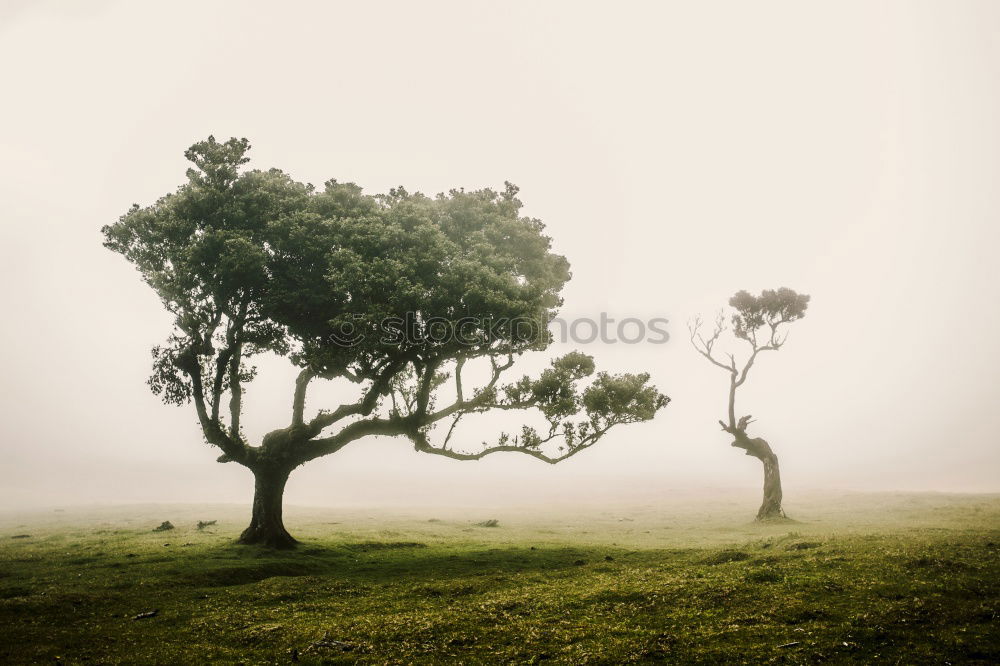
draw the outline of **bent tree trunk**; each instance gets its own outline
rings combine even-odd
[[[782,492],[779,465],[777,457],[767,445],[769,455],[760,458],[764,469],[763,499],[756,518],[759,521],[777,518],[784,518],[785,514],[782,508]]]
[[[778,459],[772,450],[767,441],[761,438],[749,438],[742,430],[737,430],[734,434],[736,438],[731,445],[745,450],[747,455],[752,456],[760,460],[763,466],[764,476],[762,503],[755,518],[760,521],[786,517],[782,507],[782,492]]]
[[[290,471],[281,469],[265,469],[259,468],[253,470],[255,479],[255,491],[253,503],[251,523],[242,533],[237,542],[242,544],[267,546],[273,548],[289,549],[295,547],[298,543],[286,530],[283,524],[282,513],[283,493]]]

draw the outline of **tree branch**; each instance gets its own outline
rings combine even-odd
[[[377,407],[378,399],[388,391],[393,378],[406,363],[406,361],[398,359],[383,368],[361,399],[356,403],[342,405],[332,412],[321,412],[305,426],[309,438],[316,437],[325,428],[347,417],[356,415],[367,416]]]
[[[508,354],[507,360],[503,364],[498,363],[494,357],[490,357],[492,372],[491,377],[487,384],[479,390],[473,398],[466,400],[459,398],[452,404],[445,408],[433,413],[424,415],[424,419],[427,424],[434,423],[457,413],[467,413],[487,408],[508,409],[517,409],[529,407],[531,405],[519,405],[509,404],[505,405],[487,402],[492,395],[500,378],[505,371],[512,367],[514,362],[513,355]]]
[[[461,374],[466,360],[464,356],[458,358],[456,362],[455,373],[456,392],[457,402],[463,402],[464,398],[462,378]]]
[[[338,451],[348,444],[361,438],[374,435],[393,436],[406,434],[408,430],[414,428],[413,424],[405,419],[392,418],[388,419],[366,419],[353,422],[345,426],[335,435],[325,438],[310,440],[303,445],[301,459],[303,463]]]
[[[230,360],[229,369],[229,380],[231,396],[230,399],[230,427],[233,437],[240,439],[240,426],[242,399],[243,392],[240,377],[240,371],[242,352],[242,344],[237,342],[235,345],[235,350]]]
[[[247,465],[251,451],[241,439],[231,437],[226,433],[217,419],[209,415],[205,402],[200,363],[196,351],[190,347],[179,360],[178,367],[190,377],[192,384],[192,394],[203,433],[208,442],[219,447],[225,455],[220,457],[220,462],[236,461]]]
[[[728,366],[715,358],[712,353],[713,347],[725,329],[724,317],[721,312],[717,317],[715,327],[713,333],[707,340],[701,335],[700,330],[703,322],[700,317],[696,317],[693,321],[688,324],[691,344],[699,353],[714,365],[732,374],[736,373],[735,359],[730,355],[731,361],[731,365]]]
[[[310,368],[304,368],[299,374],[296,379],[293,403],[292,426],[303,426],[305,402],[308,385],[315,374]]]
[[[549,456],[539,449],[515,444],[501,444],[485,448],[477,453],[465,453],[443,447],[436,447],[431,445],[425,434],[421,432],[406,433],[413,442],[417,451],[464,461],[479,460],[491,454],[502,452],[515,452],[524,454],[550,464],[555,464],[571,457],[595,444],[607,431],[611,425],[588,436],[575,445],[566,447],[565,453],[557,456]],[[550,435],[545,441],[550,441],[554,437]]]
[[[218,423],[225,377],[228,372],[231,395],[230,404],[230,428],[235,437],[239,438],[239,425],[242,395],[242,390],[239,378],[243,343],[241,337],[246,321],[249,299],[244,299],[240,305],[235,318],[229,316],[226,328],[226,347],[219,351],[216,360],[216,370],[213,383],[212,400],[212,419]],[[219,313],[208,335],[210,338],[221,321],[224,309],[220,308]]]

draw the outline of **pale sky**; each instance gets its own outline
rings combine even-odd
[[[453,2],[7,2],[0,6],[0,229],[0,362],[3,417],[0,421],[0,506],[9,507],[106,502],[249,502],[253,485],[246,469],[213,462],[218,453],[204,444],[192,409],[164,406],[148,391],[149,349],[169,335],[170,319],[130,265],[101,246],[100,226],[115,221],[132,203],[149,204],[184,181],[184,148],[208,135],[249,137],[253,167],[279,167],[305,182],[354,181],[372,193],[397,185],[429,193],[518,183],[527,214],[541,218],[575,274],[564,293],[563,317],[667,317],[672,340],[666,345],[582,345],[607,370],[646,370],[674,401],[654,422],[617,429],[597,446],[554,468],[518,454],[465,463],[419,454],[403,439],[363,441],[293,473],[286,502],[322,505],[539,502],[700,489],[758,487],[760,464],[731,447],[715,421],[724,416],[727,378],[689,348],[684,322],[699,312],[710,317],[736,290],[790,287],[813,296],[807,317],[793,326],[787,347],[758,361],[736,408],[757,418],[752,434],[767,438],[781,459],[788,511],[808,489],[1000,491],[999,299],[995,265],[1000,229],[1000,2]],[[255,438],[288,422],[293,372],[284,361],[266,361],[246,400],[248,433]],[[309,403],[317,408],[349,395],[328,389]]]

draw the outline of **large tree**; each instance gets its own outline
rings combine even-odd
[[[696,318],[689,326],[691,343],[699,353],[714,365],[727,373],[729,377],[728,408],[727,420],[719,422],[723,430],[733,436],[732,446],[743,449],[747,455],[757,458],[763,465],[764,478],[762,503],[757,514],[757,521],[786,517],[782,507],[782,491],[778,459],[767,441],[758,437],[751,438],[746,431],[752,419],[749,414],[736,419],[735,401],[737,389],[744,384],[759,354],[780,349],[787,339],[787,332],[782,335],[782,326],[804,317],[810,297],[786,288],[775,290],[765,290],[757,297],[745,291],[738,291],[728,302],[733,310],[730,315],[733,336],[750,346],[744,363],[738,363],[734,354],[728,352],[723,358],[715,348],[727,327],[725,313],[720,311],[711,334],[702,334],[702,319]]]
[[[329,180],[321,191],[295,181],[280,170],[246,170],[248,143],[244,138],[218,142],[212,136],[188,149],[187,182],[148,207],[133,206],[118,222],[104,227],[105,245],[134,264],[174,318],[173,330],[165,344],[154,348],[150,388],[170,404],[193,403],[205,439],[223,452],[217,460],[245,465],[256,477],[252,519],[240,542],[288,548],[296,544],[282,522],[282,495],[291,470],[372,435],[407,438],[419,452],[472,461],[497,452],[516,452],[555,464],[593,446],[614,425],[649,420],[670,400],[648,383],[649,375],[595,373],[592,357],[575,352],[554,360],[537,378],[503,379],[521,353],[545,349],[552,342],[547,326],[561,304],[560,291],[570,276],[567,260],[553,252],[541,221],[522,216],[516,188],[508,183],[504,190],[454,191],[433,198],[399,188],[384,195],[366,195],[357,185]],[[251,445],[240,425],[243,392],[255,376],[254,357],[267,353],[282,355],[299,369],[290,400],[289,421]],[[526,426],[474,451],[452,448],[450,441],[460,418],[489,410],[536,410],[541,428]],[[306,414],[309,385],[323,379],[356,385],[356,400]]]

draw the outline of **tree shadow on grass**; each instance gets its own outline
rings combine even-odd
[[[213,547],[199,554],[195,570],[188,568],[173,577],[179,584],[194,587],[224,587],[258,582],[270,578],[311,576],[361,584],[425,584],[437,580],[480,576],[492,577],[572,570],[601,560],[609,549],[600,547],[600,553],[592,553],[590,548],[550,547],[461,548],[429,545],[416,542],[366,542],[324,545],[307,545],[290,552],[235,545]]]

